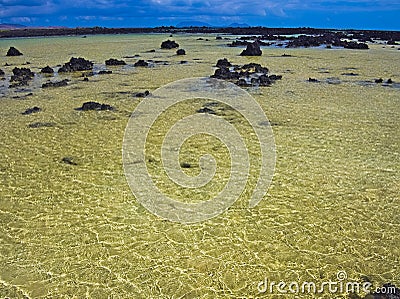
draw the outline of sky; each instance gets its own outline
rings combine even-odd
[[[325,0],[321,1],[311,0],[187,0],[132,0],[128,1],[112,0],[0,0],[0,23],[14,23],[29,26],[47,26],[90,27],[94,26],[109,27],[141,27],[174,26],[182,22],[204,22],[214,26],[226,26],[236,22],[253,26],[280,27],[304,27],[350,29],[369,29],[400,30],[400,0],[381,0],[377,1],[357,0]]]

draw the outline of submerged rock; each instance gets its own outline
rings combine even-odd
[[[68,79],[65,79],[60,81],[54,82],[49,82],[51,81],[42,84],[42,88],[57,87],[67,86],[69,81]]]
[[[125,61],[112,58],[111,58],[107,60],[106,59],[105,63],[107,66],[111,66],[126,65],[126,62]]]
[[[186,53],[184,49],[178,49],[176,53],[178,55],[186,55]]]
[[[168,49],[179,48],[179,43],[178,45],[175,41],[167,40],[168,41],[163,41],[161,45],[161,48],[164,49]]]
[[[260,56],[262,55],[262,51],[261,51],[259,43],[256,41],[253,43],[251,43],[247,45],[246,49],[242,51],[241,56]]]
[[[83,58],[76,58],[72,57],[69,62],[65,63],[58,71],[59,73],[62,72],[68,72],[81,71],[92,70],[93,68],[93,63]]]
[[[36,128],[49,127],[53,127],[57,124],[50,122],[34,122],[36,123],[32,123],[27,126],[30,128]]]
[[[200,113],[212,114],[214,115],[217,113],[212,109],[207,107],[203,107],[199,109],[195,112]]]
[[[7,52],[6,56],[21,56],[23,55],[19,50],[12,46],[11,46]]]
[[[74,160],[72,157],[65,157],[61,159],[61,162],[69,165],[74,165],[74,166],[78,165]]]
[[[38,112],[42,111],[42,109],[36,106],[35,107],[26,109],[25,111],[20,114],[25,115],[29,115],[34,113],[38,113]]]
[[[99,111],[104,110],[113,110],[115,109],[111,106],[107,104],[101,104],[96,102],[90,101],[91,102],[87,102],[83,103],[82,107],[75,109],[78,110],[86,111],[93,110]]]

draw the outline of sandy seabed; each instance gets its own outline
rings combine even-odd
[[[205,35],[177,35],[173,37],[188,54],[178,57],[173,50],[161,50],[160,45],[169,35],[154,34],[149,35],[101,35],[97,36],[6,39],[0,40],[0,68],[6,72],[6,80],[0,81],[0,238],[0,297],[16,298],[230,298],[281,297],[277,294],[260,294],[257,287],[260,281],[315,282],[336,281],[338,271],[346,271],[348,281],[370,281],[377,287],[388,282],[400,285],[400,220],[399,205],[400,183],[400,96],[399,50],[372,43],[369,50],[264,48],[262,57],[240,57],[241,49],[226,47],[228,41]],[[208,221],[190,225],[169,222],[151,214],[135,200],[124,175],[121,151],[125,127],[132,112],[142,99],[134,97],[135,92],[152,91],[174,80],[212,75],[216,61],[224,56],[234,64],[259,63],[284,78],[271,86],[247,89],[264,110],[273,128],[277,154],[275,174],[267,195],[256,208],[249,209],[247,205],[255,181],[250,178],[242,195],[228,211]],[[181,152],[182,160],[194,166],[185,170],[192,175],[199,173],[198,153],[212,152],[219,162],[215,180],[202,190],[184,190],[167,180],[157,149],[167,128],[176,120],[199,109],[205,103],[200,99],[183,103],[163,115],[148,139],[149,170],[166,193],[183,198],[203,199],[222,187],[229,173],[228,153],[218,141],[208,137],[191,139]],[[87,83],[79,74],[54,75],[50,79],[38,74],[27,87],[7,88],[13,67],[28,67],[37,74],[46,65],[56,68],[74,56],[94,61],[94,70],[107,69],[103,62],[111,57],[126,60],[127,66],[107,67],[113,74],[92,76]],[[252,150],[251,133],[238,114],[228,110],[224,115],[247,136],[251,155],[257,156],[257,149]],[[115,111],[75,111],[87,100],[115,106]],[[69,86],[41,89],[42,82],[70,78]],[[151,68],[132,67],[138,59],[157,61]],[[25,55],[6,58],[5,53],[10,46],[18,48]],[[315,294],[285,294],[284,298],[313,298]],[[32,106],[41,107],[41,112],[29,115],[20,114]],[[394,84],[389,85],[373,83],[376,78],[393,79]],[[48,127],[30,128],[29,123],[52,123]],[[337,293],[334,298],[349,298],[347,293]],[[61,162],[68,156],[77,166]],[[307,82],[310,77],[319,79],[319,83]],[[319,297],[332,298],[332,294],[324,293]]]

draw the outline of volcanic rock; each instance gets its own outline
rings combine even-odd
[[[76,58],[72,57],[69,62],[65,63],[58,71],[59,72],[68,72],[81,71],[92,70],[93,68],[93,63],[83,58]]]
[[[169,49],[178,48],[179,46],[180,45],[175,42],[176,41],[166,40],[168,41],[163,41],[161,45],[161,48],[164,49]]]
[[[96,102],[90,101],[91,102],[87,102],[83,103],[82,107],[75,109],[78,110],[86,111],[93,110],[99,111],[102,110],[113,110],[115,109],[111,106],[107,104],[101,104]]]
[[[111,58],[107,60],[106,59],[105,63],[107,66],[111,66],[126,65],[126,62],[125,61],[112,58]]]
[[[251,43],[247,45],[246,49],[242,51],[241,56],[260,56],[262,55],[262,51],[261,51],[259,43],[256,41],[253,43]]]
[[[49,74],[53,74],[54,72],[54,71],[51,67],[47,66],[41,69],[41,73]]]
[[[11,46],[7,52],[6,56],[19,56],[23,55],[19,50],[14,47]]]
[[[134,65],[134,67],[146,67],[150,64],[149,63],[143,60],[141,60],[137,61]]]

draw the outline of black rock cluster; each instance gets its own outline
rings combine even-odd
[[[34,73],[28,68],[20,68],[16,67],[12,70],[13,74],[11,77],[10,82],[15,82],[10,86],[13,87],[28,85],[28,81],[32,80],[34,77]]]
[[[93,68],[93,63],[83,58],[78,58],[72,57],[69,62],[65,63],[58,71],[59,72],[66,72],[83,71],[92,70]]]
[[[217,67],[214,74],[210,77],[230,81],[239,86],[249,87],[252,86],[269,86],[277,80],[279,80],[283,77],[279,75],[268,75],[268,68],[264,67],[259,64],[255,63],[246,64],[242,66],[233,66],[226,58],[218,60],[216,65]]]

